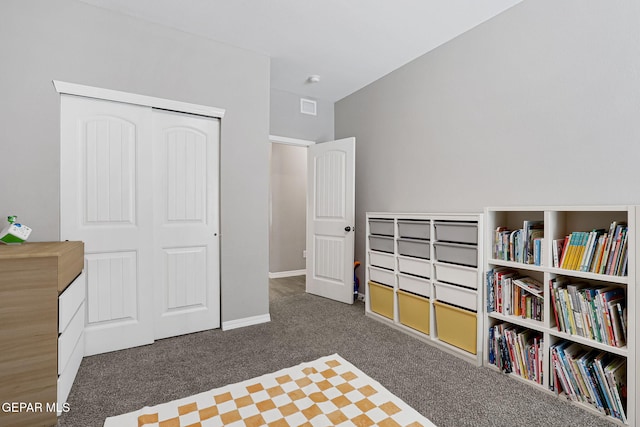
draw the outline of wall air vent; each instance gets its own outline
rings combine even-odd
[[[300,107],[301,113],[316,116],[317,114],[317,101],[308,99],[302,98],[300,100]]]

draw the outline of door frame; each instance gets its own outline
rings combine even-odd
[[[276,144],[280,144],[296,146],[306,148],[317,143],[315,141],[274,135],[269,135],[269,142],[271,145]],[[269,279],[288,277],[302,275],[306,274],[306,267],[305,269],[281,272],[268,272]],[[269,182],[269,226],[271,229],[272,215],[272,195],[271,182]],[[271,242],[271,232],[269,235],[269,245]],[[271,157],[270,159],[270,169],[271,167]],[[306,218],[306,210],[305,212],[305,220]]]
[[[52,82],[57,92],[61,94],[76,95],[85,97],[138,105],[155,108],[199,115],[222,119],[226,113],[225,109],[183,102],[114,90],[77,84],[55,80]]]

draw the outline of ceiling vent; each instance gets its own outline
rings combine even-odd
[[[302,98],[300,100],[300,107],[301,113],[309,115],[316,116],[317,114],[317,101],[308,99]]]

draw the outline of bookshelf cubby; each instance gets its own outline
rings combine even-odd
[[[387,323],[393,327],[478,365],[482,365],[484,308],[482,286],[483,223],[481,214],[445,214],[369,212],[367,216],[366,270],[365,275],[366,292],[365,303],[366,315]]]
[[[484,273],[485,335],[484,364],[534,386],[555,394],[616,423],[635,426],[640,422],[636,408],[638,378],[636,349],[637,329],[636,307],[639,299],[636,274],[638,236],[636,231],[640,210],[638,206],[570,206],[566,207],[502,207],[485,209],[485,264]],[[597,256],[605,254],[607,238],[619,224],[618,242],[613,238],[611,254],[617,253],[618,270],[611,268],[609,274],[602,274],[597,267]],[[562,251],[553,251],[554,242],[580,233],[584,239],[582,248],[576,246],[565,256],[573,256],[571,269],[560,263]],[[520,354],[538,355],[540,377],[532,377],[526,367],[527,359],[518,359]],[[514,285],[516,278],[533,278],[533,286],[529,288]],[[526,224],[538,224],[540,230],[534,233],[526,233]],[[513,365],[514,359],[520,360],[518,373]],[[534,246],[532,234],[538,240]]]

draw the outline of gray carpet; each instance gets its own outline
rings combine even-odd
[[[69,399],[71,411],[58,419],[61,427],[82,427],[101,426],[105,418],[241,381],[337,352],[439,426],[575,426],[588,427],[617,425],[548,394],[487,368],[480,368],[365,316],[363,302],[350,306],[306,294],[295,283],[277,291],[282,284],[277,279],[272,287],[270,312],[273,320],[269,323],[228,331],[214,330],[162,340],[151,345],[84,358]],[[290,286],[297,286],[297,290],[285,289]]]

